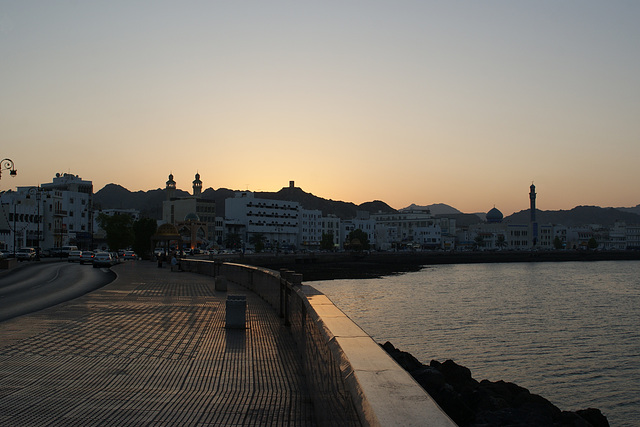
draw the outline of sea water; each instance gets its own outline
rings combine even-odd
[[[426,365],[433,358],[442,362],[449,359],[470,368],[474,379],[502,380],[515,383],[546,398],[564,411],[597,407],[606,415],[612,426],[640,426],[640,261],[604,261],[594,262],[475,264],[429,266],[420,271],[376,279],[342,280],[307,282],[329,297],[334,303],[378,342],[388,341],[401,350],[410,352]]]

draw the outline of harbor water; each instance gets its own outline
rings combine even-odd
[[[334,303],[378,342],[389,341],[400,350],[407,351],[427,365],[433,358],[443,362],[448,359],[470,368],[474,379],[502,380],[515,383],[546,398],[563,410],[575,410],[596,407],[604,413],[612,426],[640,426],[640,261],[605,261],[599,262],[524,263],[445,265],[426,267],[420,271],[376,279],[361,279],[308,282],[328,296]]]

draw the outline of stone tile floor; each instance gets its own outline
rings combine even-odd
[[[114,282],[90,294],[45,310],[0,323],[0,425],[14,426],[81,425],[171,426],[178,425],[211,426],[314,426],[313,409],[294,342],[274,310],[249,290],[229,284],[228,292],[216,292],[212,278],[191,273],[173,273],[150,262],[134,261],[115,266],[118,277]],[[247,296],[247,330],[225,329],[225,302],[227,294],[243,294]]]

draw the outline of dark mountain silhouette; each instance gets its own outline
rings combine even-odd
[[[299,203],[303,208],[320,210],[324,216],[332,214],[342,219],[354,219],[358,211],[391,213],[398,212],[383,201],[373,201],[360,204],[325,199],[306,192],[298,187],[285,187],[277,192],[255,192],[255,197],[268,199],[294,201]],[[548,211],[538,210],[536,214],[538,224],[560,224],[568,226],[578,226],[592,224],[597,224],[610,228],[616,220],[624,221],[628,224],[640,224],[640,205],[632,208],[604,208],[593,206],[579,206],[570,210]],[[137,209],[144,216],[157,219],[162,219],[162,203],[166,198],[165,189],[132,192],[117,184],[109,184],[94,194],[94,205],[100,209]],[[435,216],[455,218],[458,227],[463,227],[483,221],[477,214],[465,214],[450,206],[443,204],[435,204],[421,207],[413,204],[401,210],[427,208]],[[209,188],[202,192],[203,199],[215,200],[217,215],[223,217],[225,200],[234,196],[236,191],[224,188],[216,190]],[[529,222],[530,215],[528,209],[513,214],[504,218],[505,222],[524,224]],[[176,189],[175,197],[189,197],[190,193]]]
[[[640,215],[640,204],[633,207],[624,207],[614,208],[623,212],[632,213],[634,213]]]
[[[592,224],[597,224],[606,227],[611,227],[616,220],[624,221],[628,224],[640,224],[640,215],[630,212],[626,212],[619,209],[611,208],[603,208],[595,206],[578,206],[570,210],[546,211],[536,210],[536,219],[539,224],[561,224],[567,226],[578,226]],[[530,222],[530,210],[528,209],[513,214],[505,218],[503,222],[517,223],[521,224]]]
[[[135,209],[140,211],[142,216],[159,219],[162,217],[162,201],[166,199],[166,192],[162,189],[132,192],[122,186],[115,184],[109,184],[94,194],[94,206],[98,209]],[[176,194],[179,197],[185,197],[189,194],[177,189]]]
[[[415,204],[412,204],[409,206],[398,210],[401,212],[412,210],[421,210],[428,209],[432,215],[449,215],[462,214],[464,213],[455,208],[449,205],[440,203],[423,206],[419,206]]]
[[[382,201],[367,202],[360,205],[352,203],[324,199],[303,191],[298,187],[286,187],[277,192],[255,192],[255,197],[265,199],[295,201],[299,203],[303,208],[321,210],[323,215],[333,214],[342,219],[348,219],[355,218],[358,211],[366,211],[370,213],[397,211]],[[132,192],[119,185],[109,184],[94,194],[94,205],[100,209],[138,209],[142,215],[161,220],[162,214],[162,203],[166,198],[165,189]],[[225,200],[235,196],[236,191],[223,188],[216,190],[208,188],[202,192],[202,199],[215,200],[217,216],[224,216]],[[176,190],[175,197],[189,197],[190,193],[180,190]]]

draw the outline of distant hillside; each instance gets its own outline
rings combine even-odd
[[[268,192],[255,193],[256,197],[268,199],[296,201],[306,209],[310,209],[321,210],[324,216],[332,214],[342,219],[350,219],[356,217],[357,211],[365,211],[371,213],[384,212],[382,213],[395,212],[397,211],[382,201],[365,202],[359,205],[350,202],[346,202],[330,200],[318,197],[310,193],[306,193],[300,187],[285,187],[276,193]]]
[[[357,211],[365,211],[371,213],[383,212],[388,213],[397,211],[382,201],[372,201],[358,205],[348,202],[329,200],[304,192],[300,187],[286,187],[277,192],[255,192],[257,198],[297,201],[304,209],[320,210],[324,216],[332,214],[342,219],[355,219]],[[579,206],[571,210],[549,211],[537,210],[537,221],[542,224],[562,224],[568,226],[577,226],[591,224],[599,224],[605,227],[611,227],[617,219],[632,224],[640,224],[640,205],[632,208],[603,208],[592,206]],[[137,209],[145,216],[157,219],[162,218],[162,203],[166,198],[165,189],[132,192],[119,185],[109,184],[94,194],[94,204],[101,209]],[[425,206],[410,205],[400,211],[415,209],[429,209],[434,216],[455,218],[458,226],[464,227],[484,220],[475,214],[465,214],[448,205],[439,203]],[[224,216],[225,200],[234,196],[236,191],[223,188],[216,190],[209,188],[202,192],[202,198],[216,201],[217,215]],[[506,217],[503,221],[514,223],[529,223],[529,210],[524,210]],[[190,193],[176,189],[176,197],[189,197]]]
[[[605,227],[611,227],[617,219],[623,221],[629,224],[640,224],[640,215],[612,208],[604,208],[593,206],[579,206],[569,210],[547,211],[536,211],[536,219],[539,224],[560,224],[568,226],[578,226],[592,224],[598,224]],[[528,223],[530,219],[530,210],[528,209],[513,214],[505,218],[504,221],[514,223]]]
[[[632,213],[640,215],[640,204],[633,207],[631,207],[625,208],[626,207],[614,208],[623,212]]]
[[[142,215],[158,219],[162,217],[162,201],[166,199],[166,192],[162,189],[132,192],[121,186],[116,184],[109,184],[94,194],[94,207],[101,209],[135,209],[140,211]],[[180,197],[189,196],[186,192],[177,189],[176,194]]]
[[[435,204],[431,204],[426,206],[420,206],[413,204],[407,207],[403,208],[398,211],[402,212],[412,210],[423,210],[428,209],[432,215],[448,215],[463,214],[462,212],[453,207],[446,204],[440,203]]]
[[[351,203],[324,199],[305,192],[297,187],[286,187],[277,192],[256,192],[254,197],[277,200],[285,200],[298,202],[305,209],[321,210],[324,215],[333,214],[342,219],[348,219],[355,218],[357,211],[366,211],[371,213],[384,212],[396,212],[393,208],[381,201],[368,202],[358,205]],[[109,184],[94,194],[94,204],[101,209],[136,209],[146,216],[160,220],[162,216],[162,203],[166,198],[165,190],[161,189],[146,191],[131,192],[120,185]],[[234,196],[236,191],[223,188],[216,190],[209,188],[202,192],[202,199],[215,200],[217,215],[224,216],[225,200]],[[176,190],[176,197],[189,197],[190,193],[180,190]]]

